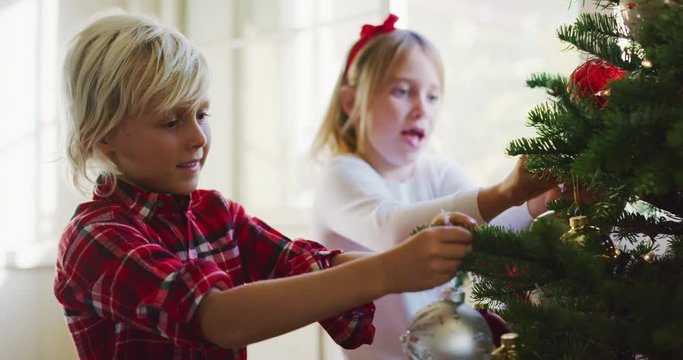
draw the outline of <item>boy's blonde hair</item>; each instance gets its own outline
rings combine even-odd
[[[342,72],[337,80],[327,112],[315,138],[312,150],[314,157],[325,151],[325,155],[336,155],[348,153],[355,153],[359,142],[363,136],[363,131],[369,116],[369,108],[390,77],[405,60],[410,52],[416,49],[421,50],[433,63],[437,70],[440,82],[443,86],[443,65],[440,57],[434,45],[421,35],[413,31],[396,29],[388,33],[379,35],[362,48],[349,67],[347,73]],[[354,118],[358,118],[359,122],[355,124],[352,118],[343,111],[341,100],[341,88],[347,85],[354,88],[356,92],[352,114]]]
[[[162,113],[172,110],[179,102],[196,100],[208,84],[208,68],[205,59],[199,50],[177,31],[164,27],[152,18],[123,14],[105,16],[94,22],[78,33],[73,40],[64,64],[66,98],[69,122],[67,145],[67,154],[76,188],[83,191],[82,180],[94,183],[94,177],[101,176],[101,180],[116,185],[116,176],[120,175],[114,163],[104,154],[99,151],[97,144],[123,120],[151,113]]]

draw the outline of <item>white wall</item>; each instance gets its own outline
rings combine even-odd
[[[9,78],[0,77],[1,91],[17,92],[25,83],[36,87],[32,94],[21,95],[34,103],[28,109],[35,112],[35,119],[24,118],[26,107],[19,102],[4,103],[8,98],[0,100],[1,108],[19,110],[18,115],[4,114],[0,119],[3,129],[10,133],[25,125],[35,123],[36,127],[24,135],[27,142],[35,144],[30,151],[12,152],[18,147],[5,143],[0,144],[0,161],[5,165],[0,182],[0,206],[3,219],[0,223],[3,229],[21,229],[16,236],[7,236],[7,230],[0,241],[0,359],[34,360],[53,359],[76,359],[76,353],[60,307],[52,292],[56,244],[61,230],[73,213],[76,205],[82,198],[69,187],[57,146],[62,142],[60,133],[63,129],[55,93],[61,89],[57,81],[66,42],[80,24],[94,12],[107,8],[126,5],[121,1],[109,0],[86,1],[70,0],[1,0],[0,11],[28,16],[17,20],[23,23],[16,33],[3,33],[33,44],[35,51],[21,51],[6,42],[2,44],[2,57],[17,55],[22,60],[21,69],[11,68],[7,73]],[[28,7],[30,11],[17,13],[14,9]],[[26,218],[34,228],[23,229]],[[7,161],[9,156],[21,166],[15,166]],[[7,71],[7,62],[0,59],[0,65]],[[33,76],[27,77],[22,74],[24,68]],[[39,35],[26,30],[34,27]],[[11,196],[17,196],[24,201],[13,200]],[[17,180],[17,185],[11,184],[11,180]],[[27,217],[25,211],[33,212]],[[36,234],[27,237],[22,234]]]
[[[62,310],[52,295],[52,284],[54,277],[54,271],[52,267],[38,267],[30,269],[0,269],[0,320],[0,359],[36,359],[75,359],[76,357],[70,334],[66,330],[66,324],[62,315]]]

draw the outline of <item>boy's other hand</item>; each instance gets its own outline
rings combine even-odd
[[[466,227],[473,227],[477,225],[475,220],[462,213],[446,213],[437,215],[434,219],[432,225],[446,225],[444,226],[432,226],[420,231],[398,246],[383,254],[386,261],[382,268],[387,280],[388,292],[393,293],[418,291],[429,289],[447,282],[453,278],[459,269],[463,258],[471,249],[471,243],[472,235]],[[458,225],[448,226],[448,223]]]

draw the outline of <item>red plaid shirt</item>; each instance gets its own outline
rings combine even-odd
[[[246,348],[222,349],[202,339],[196,311],[204,295],[210,288],[227,289],[258,280],[285,277],[328,268],[331,257],[341,251],[329,251],[317,243],[303,240],[292,241],[256,218],[248,216],[240,205],[224,198],[216,191],[197,190],[186,196],[145,192],[121,181],[113,194],[107,197],[94,196],[94,200],[80,205],[61,238],[54,289],[57,298],[64,308],[69,328],[81,359],[246,359]],[[320,322],[337,343],[348,349],[372,342],[374,305],[370,303]]]

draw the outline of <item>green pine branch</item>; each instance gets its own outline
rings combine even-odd
[[[615,15],[600,13],[585,13],[579,15],[574,24],[560,27],[557,32],[558,38],[570,44],[575,48],[598,57],[622,68],[631,71],[638,69],[644,57],[643,49],[639,44],[633,41],[628,31],[620,25]]]
[[[648,354],[666,357],[676,353],[683,345],[676,332],[683,323],[680,309],[672,308],[670,302],[681,280],[681,271],[674,268],[682,265],[680,257],[670,256],[662,259],[658,265],[645,261],[643,257],[651,248],[636,249],[631,252],[624,252],[619,259],[607,258],[594,254],[588,254],[559,240],[558,236],[562,230],[551,218],[533,225],[529,231],[519,234],[494,227],[483,227],[474,233],[474,253],[464,262],[477,274],[479,279],[473,288],[474,297],[479,301],[488,302],[490,307],[510,322],[514,330],[524,335],[525,354],[533,358],[565,358],[569,354],[583,358],[622,358],[623,354],[633,354],[636,349],[646,349]],[[533,279],[525,274],[522,265],[513,277],[510,270],[510,265],[532,263],[545,270],[530,287],[522,285]],[[548,347],[546,342],[555,337],[563,338],[557,347]],[[530,294],[536,297],[536,304],[528,300]],[[683,249],[679,240],[676,246]],[[671,316],[679,316],[673,322]],[[520,259],[516,263],[510,259]]]
[[[683,350],[683,249],[683,65],[683,0],[673,0],[659,17],[643,20],[628,34],[610,14],[581,14],[574,24],[558,29],[558,37],[574,47],[629,71],[626,77],[608,83],[604,106],[598,107],[590,96],[583,96],[561,75],[533,74],[526,83],[530,88],[544,88],[551,99],[533,108],[528,114],[527,125],[535,129],[536,136],[511,141],[506,151],[511,155],[528,155],[526,167],[537,176],[551,176],[559,182],[590,190],[595,194],[592,203],[580,203],[569,197],[553,201],[548,206],[557,213],[536,219],[528,230],[517,232],[486,225],[473,231],[473,250],[462,265],[476,274],[472,297],[488,305],[506,319],[521,336],[520,353],[523,358],[554,359],[633,359],[638,353],[652,359],[679,358]],[[589,217],[591,224],[610,233],[598,238],[602,248],[579,248],[561,240],[568,227],[568,217],[581,214]],[[598,0],[597,5],[614,8],[620,1]],[[619,251],[604,250],[611,240]],[[667,249],[660,249],[654,240],[663,241]]]
[[[617,38],[626,40],[630,39],[629,34],[626,29],[621,26],[617,20],[617,18],[611,15],[600,13],[584,13],[579,15],[575,22],[574,26],[577,32],[593,32],[601,34],[607,37]]]
[[[680,219],[674,220],[670,220],[666,218],[652,218],[641,214],[631,213],[624,213],[617,221],[615,225],[619,228],[619,232],[623,232],[643,234],[652,239],[669,235],[683,235],[683,223]]]

